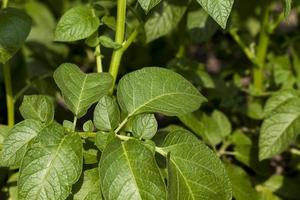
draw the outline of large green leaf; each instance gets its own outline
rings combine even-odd
[[[225,29],[226,27],[227,21],[231,12],[232,7],[234,2],[234,0],[197,0],[198,2],[209,15],[223,28]]]
[[[183,129],[174,129],[166,136],[163,146],[163,150],[169,153],[167,166],[168,168],[168,198],[174,200],[188,199],[215,200],[228,200],[232,198],[231,185],[227,174],[221,161],[206,145],[202,143],[191,133]]]
[[[158,112],[170,116],[182,115],[193,111],[199,108],[202,102],[206,100],[193,85],[186,80],[180,75],[167,69],[154,67],[148,67],[125,75],[120,81],[118,86],[117,95],[118,101],[122,110],[130,116],[141,113],[150,112]]]
[[[41,95],[32,95],[28,96],[24,96],[23,101],[20,107],[20,112],[24,119],[34,119],[43,122],[49,122],[53,121],[54,117],[54,106],[53,99],[50,98],[52,97]]]
[[[106,95],[107,96],[102,97],[99,101],[95,108],[94,113],[94,123],[97,129],[98,129],[102,131],[109,131],[114,129],[119,125],[120,117],[120,112],[119,107],[115,99]]]
[[[94,33],[98,28],[100,24],[100,22],[97,16],[93,13],[92,9],[84,6],[78,6],[72,8],[65,13],[60,20],[57,25],[55,32],[55,40],[58,41],[74,41],[84,39],[88,37]]]
[[[79,117],[83,116],[91,105],[96,102],[100,100],[104,95],[108,93],[108,92],[111,87],[112,82],[112,78],[109,74],[105,73],[98,73],[84,74],[75,64],[65,63],[60,66],[54,73],[54,79],[56,83],[62,92],[65,101],[68,107],[73,113],[75,116]]]
[[[114,199],[131,200],[133,199],[138,200],[160,200],[166,199],[166,189],[158,167],[155,160],[153,152],[137,140],[130,140],[123,142],[115,139],[106,147],[101,157],[99,165],[100,176],[103,195],[106,200],[116,200]]]
[[[264,120],[261,129],[259,141],[259,159],[262,160],[267,158],[271,158],[273,156],[278,154],[287,149],[287,147],[295,141],[300,132],[300,98],[293,98],[288,100],[282,104],[272,111],[272,115]]]
[[[94,168],[86,170],[85,170],[80,179],[74,186],[73,189],[77,192],[72,196],[74,196],[73,199],[76,200],[102,200],[102,196],[101,192],[100,185],[99,173],[98,168]]]
[[[18,184],[18,194],[19,200],[63,200],[67,198],[71,191],[71,187],[79,178],[82,171],[82,143],[79,134],[71,133],[65,136],[63,127],[55,123],[54,123],[43,130],[35,140],[31,144],[23,159],[20,170],[20,174]]]
[[[0,165],[3,166],[19,166],[23,158],[28,146],[29,142],[32,140],[39,134],[43,131],[44,125],[40,122],[35,120],[29,119],[27,119],[15,125],[8,134],[6,138],[3,143],[3,149],[0,155]]]
[[[150,42],[160,37],[164,36],[168,34],[174,29],[177,27],[186,10],[186,6],[183,1],[173,0],[168,0],[162,2],[149,17],[146,22],[144,26],[146,35],[146,42]]]
[[[147,13],[154,7],[159,3],[162,1],[160,0],[138,0],[139,3],[146,13]]]
[[[253,184],[251,183],[250,178],[246,172],[242,169],[232,164],[227,164],[226,167],[232,185],[233,195],[236,200],[253,200],[258,199],[258,194],[254,188]]]
[[[27,14],[22,11],[18,9],[12,8],[6,8],[1,10],[0,11],[0,36],[1,34],[0,41],[0,63],[6,63],[22,46],[30,31],[31,25],[31,19]]]

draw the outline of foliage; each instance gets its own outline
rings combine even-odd
[[[86,200],[145,199],[256,200],[279,199],[294,200],[299,199],[300,167],[300,145],[299,141],[300,125],[300,60],[298,40],[299,0],[281,0],[246,1],[238,0],[91,0],[87,1],[79,0],[3,0],[0,12],[0,82],[5,90],[0,91],[0,100],[7,103],[0,106],[0,196],[10,200],[65,199]]]

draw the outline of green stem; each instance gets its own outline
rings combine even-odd
[[[98,133],[94,132],[78,132],[79,136],[83,138],[88,138],[88,137],[92,138],[96,137],[96,134]]]
[[[114,133],[117,134],[123,127],[124,126],[125,126],[130,116],[127,116],[119,125],[115,130]]]
[[[2,8],[6,8],[8,5],[8,0],[3,0]]]
[[[73,125],[73,131],[75,131],[77,122],[77,118],[78,117],[74,116]]]
[[[258,63],[255,67],[253,71],[254,87],[257,93],[260,93],[264,91],[264,67],[268,48],[269,44],[269,6],[268,2],[266,2],[263,9],[262,22],[262,29],[259,36],[259,43],[257,47],[257,59]]]
[[[98,44],[95,49],[95,53],[97,68],[97,72],[99,73],[103,72],[102,64],[102,60],[101,49],[100,44]]]
[[[240,47],[243,51],[244,53],[251,62],[255,65],[259,64],[258,63],[256,57],[256,56],[250,49],[242,40],[238,34],[236,29],[234,29],[230,31],[230,34],[235,41]]]
[[[115,42],[119,44],[123,44],[125,31],[126,8],[126,0],[117,0],[117,14],[116,29]],[[119,69],[119,67],[121,60],[123,52],[121,48],[119,49],[114,50],[111,60],[109,71],[113,78],[113,82],[111,92],[112,93],[115,84]]]
[[[14,100],[13,95],[11,82],[11,78],[10,67],[8,63],[6,63],[3,67],[4,79],[5,83],[6,97],[7,111],[8,125],[9,127],[13,127],[14,123]]]

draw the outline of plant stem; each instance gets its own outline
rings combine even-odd
[[[12,90],[11,79],[10,67],[8,63],[7,62],[4,66],[3,64],[3,69],[5,85],[6,95],[7,113],[8,125],[9,127],[13,127],[14,123],[14,99]]]
[[[74,116],[73,125],[73,131],[75,131],[77,122],[77,118],[78,117]]]
[[[114,133],[117,134],[123,127],[127,122],[130,116],[127,116],[119,125],[115,130]]]
[[[78,132],[79,136],[83,138],[88,138],[89,137],[93,138],[96,137],[96,132]]]
[[[255,67],[253,71],[253,75],[254,87],[257,93],[260,93],[264,91],[264,67],[268,48],[269,44],[269,5],[267,1],[263,7],[262,22],[262,29],[259,36],[259,43],[257,47],[257,59],[258,63]]]
[[[103,72],[102,64],[102,60],[101,49],[100,44],[98,44],[95,49],[95,53],[97,68],[97,72],[99,73]]]
[[[230,31],[230,34],[235,41],[240,47],[243,51],[244,53],[251,62],[255,65],[259,64],[258,63],[257,58],[256,60],[256,55],[250,50],[242,40],[239,35],[238,36],[237,30],[234,29]]]
[[[117,14],[116,29],[115,42],[119,44],[122,44],[124,39],[125,29],[126,9],[126,0],[117,0]],[[119,69],[119,67],[121,60],[123,52],[121,48],[114,50],[114,51],[112,55],[109,71],[113,78],[113,82],[111,92],[113,91],[115,83]]]
[[[2,8],[6,8],[8,5],[8,0],[3,0],[3,3]]]

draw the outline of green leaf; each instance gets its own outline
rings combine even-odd
[[[156,134],[158,126],[157,122],[155,118],[154,114],[142,114],[135,116],[132,121],[132,133],[134,136],[135,137],[141,139],[149,139],[149,140]]]
[[[272,115],[264,120],[261,129],[259,141],[259,159],[261,160],[272,157],[282,152],[287,149],[289,145],[296,141],[296,137],[298,136],[300,128],[300,98],[293,98],[288,100],[284,103],[280,105],[274,110],[272,111]]]
[[[99,41],[101,44],[102,45],[107,48],[118,49],[122,47],[122,45],[117,43],[108,36],[103,35],[99,37]]]
[[[75,133],[65,135],[63,127],[56,123],[54,123],[43,130],[39,136],[30,144],[30,148],[26,153],[22,162],[20,170],[20,174],[18,184],[18,194],[19,200],[66,199],[70,194],[72,185],[78,181],[82,171],[82,144],[80,136]]]
[[[197,0],[197,1],[210,16],[224,29],[226,28],[227,21],[230,15],[232,7],[233,7],[234,0]]]
[[[56,83],[60,89],[63,95],[65,102],[70,110],[78,117],[82,117],[87,111],[90,106],[100,100],[104,95],[108,93],[112,83],[112,77],[107,73],[98,73],[84,74],[75,64],[66,63],[61,65],[54,73],[54,79]]]
[[[246,172],[243,169],[233,165],[234,164],[227,164],[226,167],[226,169],[230,178],[231,183],[232,185],[233,195],[236,200],[253,200],[258,199],[258,194],[254,188],[250,180],[250,178]]]
[[[83,130],[86,132],[93,132],[94,130],[94,125],[92,121],[90,120],[86,121],[83,125]]]
[[[115,133],[107,132],[100,131],[96,133],[95,144],[100,151],[103,151],[108,143],[109,143],[112,138],[113,140],[114,134]]]
[[[92,9],[84,6],[78,6],[72,8],[65,13],[59,21],[56,28],[55,33],[55,40],[58,41],[75,41],[87,38],[93,34],[98,28],[100,24],[100,22],[97,16],[93,13]]]
[[[0,147],[2,145],[10,130],[10,128],[8,126],[4,125],[0,125]]]
[[[162,1],[160,0],[138,0],[139,3],[146,13],[147,13],[158,4]]]
[[[117,199],[128,200],[134,199],[138,200],[147,199],[166,199],[166,191],[164,182],[162,178],[155,160],[153,152],[150,150],[140,142],[136,140],[130,140],[123,142],[115,139],[110,143],[108,144],[103,153],[100,160],[99,167],[102,190],[103,195],[106,200],[113,200]]]
[[[188,131],[181,128],[179,129],[173,129],[165,138],[163,146],[163,150],[169,154],[167,163],[168,173],[168,198],[174,200],[188,199],[223,200],[229,200],[232,198],[231,185],[224,166],[221,161],[211,150]]]
[[[73,190],[74,190],[78,191],[74,194],[73,199],[76,200],[102,200],[102,197],[100,185],[99,173],[98,168],[94,168],[84,171],[79,181],[74,185]]]
[[[27,37],[30,31],[31,25],[31,18],[24,12],[18,9],[12,8],[6,8],[0,10],[0,36],[1,34],[0,41],[0,63],[4,64],[21,48]]]
[[[272,175],[267,181],[262,184],[263,186],[264,187],[275,193],[276,193],[285,199],[293,199],[295,200],[299,198],[299,187],[300,181],[299,177],[285,177],[281,175]]]
[[[226,115],[225,115],[221,112],[217,110],[214,110],[211,116],[209,116],[205,114],[200,112],[196,112],[184,115],[179,117],[180,120],[195,133],[200,136],[211,145],[216,145],[218,144],[226,137],[231,133],[231,124],[229,120]]]
[[[146,41],[149,42],[166,35],[168,34],[177,27],[186,10],[186,5],[185,5],[177,0],[169,0],[167,1],[163,1],[148,18],[144,26],[145,31],[146,35]]]
[[[264,108],[264,115],[265,117],[269,117],[273,114],[276,114],[272,112],[277,109],[276,108],[290,100],[295,98],[299,98],[299,94],[294,90],[285,90],[277,92],[268,99]]]
[[[225,114],[218,110],[214,110],[211,116],[212,118],[216,123],[223,138],[227,137],[231,133],[232,129],[231,124],[228,118]]]
[[[72,132],[74,124],[72,124],[74,123],[68,120],[64,120],[63,122],[63,126],[67,132]]]
[[[190,11],[187,16],[187,28],[189,31],[189,35],[192,40],[198,43],[200,43],[209,40],[216,32],[218,28],[218,26],[208,14],[202,9],[198,9],[196,10]]]
[[[180,75],[167,69],[154,67],[148,67],[125,75],[120,81],[118,86],[117,95],[118,101],[122,110],[130,116],[137,114],[148,112],[157,112],[169,116],[182,115],[193,111],[199,108],[201,104],[206,100],[193,85],[186,80]]]
[[[28,146],[29,142],[33,140],[36,136],[42,132],[45,127],[41,122],[35,120],[29,119],[27,119],[15,125],[8,134],[6,138],[3,143],[3,149],[0,155],[1,165],[2,166],[13,166],[18,167],[20,164],[23,158]]]
[[[98,129],[102,131],[109,131],[114,129],[119,125],[120,117],[120,111],[117,103],[115,99],[106,95],[99,100],[99,101],[95,108],[94,113],[94,123],[97,129]]]
[[[28,96],[24,96],[23,101],[19,109],[21,114],[24,119],[34,119],[43,122],[52,122],[54,118],[54,104],[53,100],[50,96],[40,95],[32,95]]]

